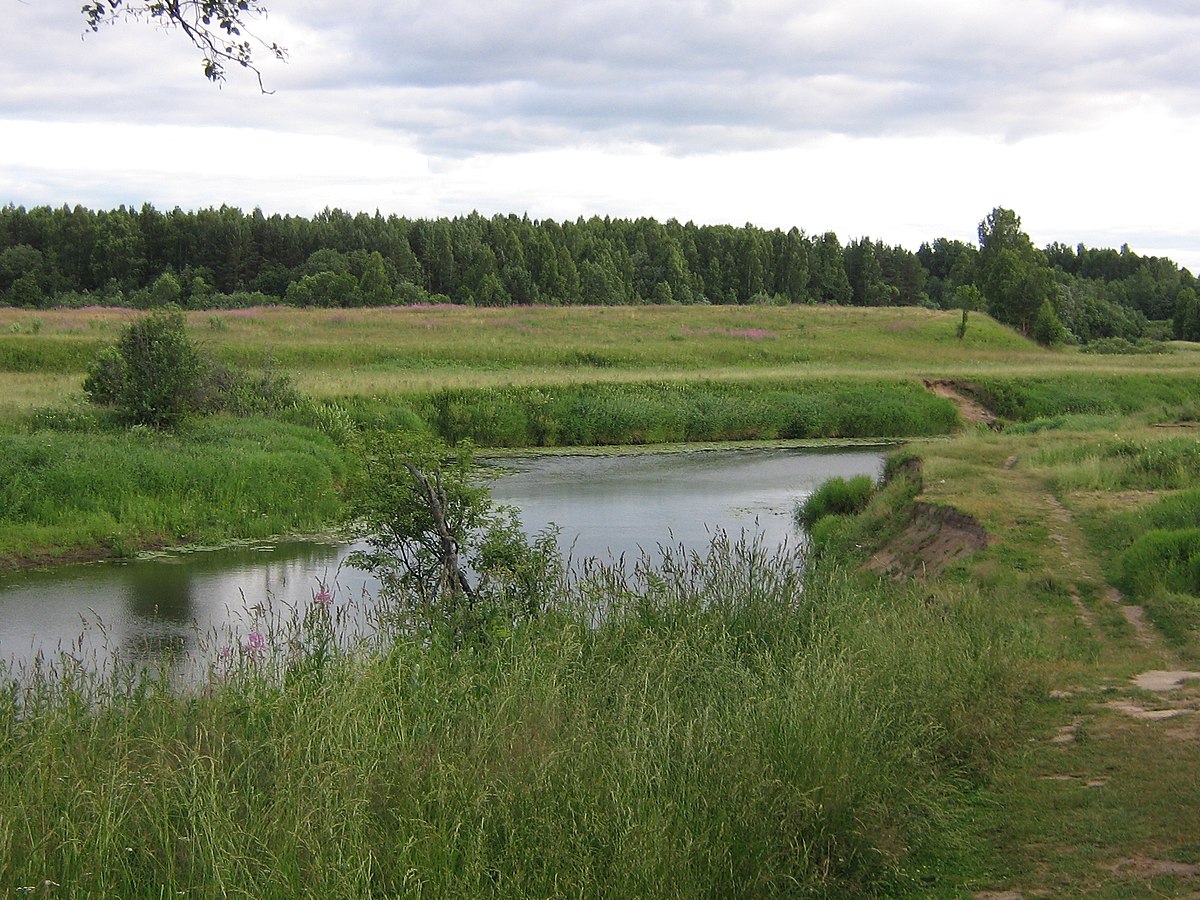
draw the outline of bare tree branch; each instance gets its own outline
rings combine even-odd
[[[101,26],[130,20],[156,23],[164,28],[176,28],[183,32],[202,54],[204,76],[215,83],[225,82],[225,67],[231,63],[253,72],[263,93],[273,93],[265,89],[261,71],[254,59],[255,44],[266,50],[278,60],[287,61],[287,50],[276,43],[258,38],[246,25],[248,19],[267,17],[268,9],[258,0],[155,0],[143,3],[129,3],[124,0],[92,0],[81,7],[87,30],[98,32]]]

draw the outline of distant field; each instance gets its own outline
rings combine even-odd
[[[1004,375],[1021,377],[1067,373],[1134,373],[1200,375],[1200,355],[1179,344],[1179,352],[1150,356],[1095,356],[1042,349],[981,314],[972,314],[965,339],[955,337],[958,313],[909,308],[761,307],[464,308],[447,306],[376,309],[303,310],[276,308],[189,313],[188,320],[197,339],[227,361],[257,367],[268,359],[292,376],[301,389],[320,397],[414,393],[451,388],[641,381],[651,379],[829,378]],[[98,309],[33,311],[0,308],[0,415],[59,401],[76,385],[96,349],[112,341],[136,311]]]

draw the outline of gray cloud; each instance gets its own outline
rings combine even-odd
[[[900,136],[947,132],[1017,139],[1077,127],[1147,99],[1189,116],[1200,108],[1200,81],[1190,57],[1200,38],[1200,13],[1192,3],[1173,0],[974,0],[969,5],[956,0],[640,0],[445,0],[441,3],[279,0],[257,31],[291,46],[291,65],[263,64],[276,97],[229,103],[229,93],[255,94],[235,71],[225,92],[215,91],[198,76],[198,59],[181,37],[130,23],[80,40],[83,22],[74,8],[16,4],[16,26],[0,37],[0,116],[76,120],[283,126],[328,133],[367,128],[400,136],[434,156],[517,151],[558,146],[648,143],[681,154],[782,146],[811,135]]]
[[[940,129],[1017,138],[1086,124],[1090,118],[1144,94],[1183,111],[1195,111],[1200,84],[1186,61],[1200,37],[1200,13],[1180,3],[1070,3],[1036,0],[964,4],[942,0],[888,4],[859,2],[719,3],[684,0],[648,4],[619,0],[585,3],[450,0],[437,4],[406,2],[379,9],[373,4],[344,3],[333,10],[299,2],[288,13],[327,41],[323,51],[341,64],[322,71],[323,83],[296,87],[372,89],[381,100],[364,111],[375,125],[408,133],[435,155],[540,147],[547,141],[648,142],[683,152],[707,152],[715,146],[749,148],[775,145],[804,134],[833,132],[859,136],[914,134]]]

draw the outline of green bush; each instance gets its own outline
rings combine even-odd
[[[1200,595],[1200,527],[1177,530],[1152,530],[1135,540],[1121,558],[1119,579],[1121,588],[1138,599],[1149,597],[1161,589],[1185,594]]]
[[[168,307],[149,314],[125,327],[115,347],[100,352],[90,368],[83,386],[85,392],[96,403],[116,406],[123,420],[131,424],[142,424],[158,427],[173,427],[199,407],[203,365],[199,351],[186,332],[186,320],[178,308]]]
[[[93,403],[114,407],[125,423],[165,427],[175,426],[189,414],[224,412],[245,416],[276,413],[296,404],[301,398],[288,377],[268,364],[253,375],[203,356],[186,332],[186,321],[181,310],[172,306],[158,310],[125,327],[116,345],[101,349],[93,360],[82,388]]]
[[[875,481],[869,475],[860,475],[847,479],[839,476],[826,481],[798,505],[796,512],[796,519],[803,527],[811,529],[822,518],[832,515],[854,515],[866,508],[875,490]]]

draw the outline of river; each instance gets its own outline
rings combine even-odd
[[[325,586],[339,605],[353,600],[356,610],[369,609],[375,586],[363,573],[342,565],[353,544],[283,541],[208,550],[158,554],[144,558],[0,575],[0,658],[18,668],[65,651],[92,667],[118,651],[124,659],[153,663],[166,651],[189,653],[214,630],[249,631],[264,606],[302,606]],[[581,455],[510,458],[494,461],[499,475],[491,486],[494,500],[518,508],[525,529],[532,534],[554,523],[563,552],[576,561],[589,557],[632,558],[666,544],[702,549],[715,529],[759,535],[766,544],[798,547],[801,539],[791,516],[796,502],[829,477],[880,473],[883,451],[879,448],[839,449],[721,449],[606,456]]]

